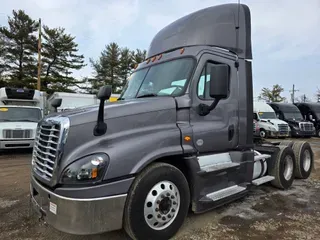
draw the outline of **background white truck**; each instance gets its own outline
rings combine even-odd
[[[58,92],[54,92],[48,99],[48,105],[51,113],[53,110],[51,104],[54,99],[58,99],[58,98],[62,99],[62,103],[60,107],[56,108],[58,112],[72,109],[91,105],[98,104],[98,100],[96,95],[94,94],[84,94],[78,93]],[[118,94],[113,94],[109,100],[110,101],[116,101],[119,96]]]
[[[27,148],[32,148],[34,142],[36,130],[38,122],[42,119],[46,105],[45,96],[43,93],[37,90],[4,87],[0,89],[0,150],[4,149]]]
[[[272,107],[271,107],[267,104],[268,103],[255,101],[254,104],[254,120],[256,120],[256,125],[258,125],[259,133],[260,137],[264,138],[267,137],[289,137],[290,135],[290,129],[289,125],[285,122],[277,118],[277,117]]]

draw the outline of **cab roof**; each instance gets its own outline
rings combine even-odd
[[[171,51],[182,47],[203,45],[212,46],[223,48],[233,52],[237,54],[239,58],[248,59],[252,59],[251,32],[251,18],[250,11],[247,5],[234,3],[230,4],[226,4],[209,7],[195,12],[181,18],[168,25],[157,33],[150,44],[147,54],[147,58],[149,58],[165,52]]]

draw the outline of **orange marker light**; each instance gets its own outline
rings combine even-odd
[[[94,179],[97,177],[98,173],[98,169],[97,168],[93,168],[91,174],[91,178]]]
[[[158,58],[159,61],[162,57],[162,54],[160,54]]]
[[[147,65],[150,61],[150,58],[149,58],[146,63]]]
[[[154,62],[156,60],[156,56],[155,56],[152,58],[152,62]]]
[[[185,50],[183,47],[180,51],[180,54],[183,54]]]
[[[184,139],[186,141],[190,141],[191,139],[191,137],[189,136],[185,136]]]
[[[134,68],[135,70],[138,66],[138,65],[137,63]]]

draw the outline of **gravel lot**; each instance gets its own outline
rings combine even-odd
[[[189,239],[195,240],[210,239],[278,239],[320,239],[320,140],[314,138],[309,140],[315,153],[315,168],[310,179],[306,180],[296,180],[292,188],[287,191],[279,191],[267,185],[258,188],[253,191],[245,198],[221,208],[199,215],[190,214],[181,230],[174,239],[180,240]],[[48,226],[44,225],[35,218],[29,216],[29,188],[30,160],[31,152],[23,151],[13,153],[8,152],[0,154],[0,240],[6,240],[31,239],[36,240],[45,239],[78,240],[87,239],[91,240],[106,239],[127,239],[124,233],[120,231],[87,237],[68,235],[57,231]]]

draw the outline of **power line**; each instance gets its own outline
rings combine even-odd
[[[292,90],[288,91],[291,92],[291,98],[293,104],[294,102],[295,96],[295,92],[298,92],[300,90],[296,89],[295,90],[295,85],[293,84]]]

